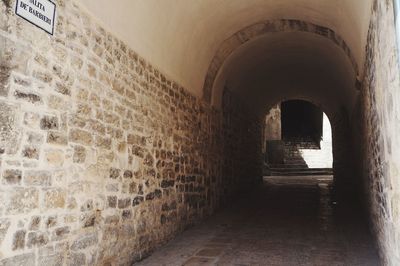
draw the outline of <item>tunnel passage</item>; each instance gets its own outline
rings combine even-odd
[[[302,100],[286,100],[271,108],[267,113],[264,124],[263,139],[263,152],[265,155],[263,173],[270,176],[304,175],[333,175],[332,132],[331,124],[326,114],[318,107],[310,102]]]
[[[400,109],[398,58],[392,1],[366,0],[315,0],[189,1],[89,0],[53,1],[57,6],[54,35],[50,35],[14,14],[17,0],[2,0],[0,7],[0,265],[130,265],[141,260],[183,231],[211,216],[229,204],[237,203],[223,222],[215,224],[202,235],[211,240],[215,231],[232,238],[239,231],[241,237],[234,244],[242,248],[231,251],[251,251],[241,258],[250,258],[254,250],[262,256],[280,254],[279,241],[268,242],[268,237],[290,241],[291,223],[297,218],[296,253],[293,246],[286,245],[286,254],[298,254],[308,248],[307,260],[317,253],[313,247],[322,245],[327,257],[345,237],[351,244],[363,242],[363,232],[357,237],[351,231],[368,220],[359,218],[354,226],[346,222],[347,215],[323,215],[335,209],[330,202],[350,211],[359,209],[355,195],[368,210],[371,227],[378,244],[383,265],[400,265],[399,242],[399,204],[400,142],[398,137]],[[334,182],[327,184],[319,178],[309,178],[312,184],[305,188],[291,177],[284,180],[289,184],[263,184],[263,132],[265,117],[269,110],[281,102],[291,100],[309,101],[322,110],[331,123]],[[341,224],[327,233],[325,221]],[[343,255],[350,248],[347,244],[334,254]],[[186,243],[178,243],[179,247],[192,248]],[[190,237],[198,245],[202,238]],[[251,234],[254,241],[242,242]],[[294,258],[297,265],[308,262]],[[332,235],[334,242],[323,241]],[[224,258],[231,262],[235,254]]]
[[[355,150],[352,143],[351,114],[358,94],[356,86],[358,77],[357,70],[349,52],[334,41],[322,34],[295,29],[299,24],[287,22],[287,31],[274,31],[270,32],[257,28],[255,36],[235,47],[234,51],[227,56],[225,61],[218,61],[221,67],[213,83],[212,90],[213,97],[211,101],[218,107],[221,103],[220,93],[228,89],[241,98],[243,102],[262,117],[278,102],[285,100],[303,100],[311,102],[326,113],[331,123],[332,131],[333,170],[335,177],[335,189],[344,194],[362,190],[357,175],[353,174],[355,169],[351,163]],[[316,116],[315,121],[320,121],[321,113]],[[313,138],[321,138],[318,132]],[[316,131],[320,131],[321,126],[319,124]],[[301,130],[295,129],[297,135]],[[261,36],[257,36],[258,32],[262,32]],[[308,29],[314,29],[310,25]]]

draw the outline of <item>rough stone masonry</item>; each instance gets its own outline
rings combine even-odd
[[[99,26],[72,1],[56,0],[58,16],[55,35],[51,36],[16,16],[13,12],[14,1],[9,2],[2,0],[0,7],[0,265],[128,265],[140,259],[183,229],[210,214],[239,189],[256,181],[247,177],[261,175],[253,169],[259,169],[261,147],[260,118],[254,115],[227,93],[223,110],[218,111],[188,93],[186,89],[168,78],[111,34]]]
[[[360,175],[363,177],[367,206],[370,212],[371,223],[379,245],[383,265],[400,265],[400,259],[400,184],[399,180],[400,166],[400,140],[399,136],[400,128],[400,97],[399,86],[400,88],[398,57],[398,43],[396,43],[396,30],[394,24],[393,2],[375,0],[373,4],[372,17],[370,23],[366,50],[365,71],[359,106],[361,107],[357,119],[360,123],[354,127],[362,132],[361,136],[355,135],[354,140],[359,150],[361,161],[359,168]]]

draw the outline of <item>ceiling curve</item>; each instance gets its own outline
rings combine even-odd
[[[265,20],[288,19],[305,21],[331,29],[343,38],[354,56],[355,60],[360,68],[363,66],[364,52],[372,0],[245,0],[145,0],[121,0],[117,1],[101,0],[82,0],[76,2],[84,7],[107,29],[123,40],[133,49],[165,74],[185,87],[196,96],[202,97],[204,80],[212,59],[223,42],[238,31],[248,26]]]
[[[358,76],[359,72],[358,65],[349,47],[342,37],[329,28],[324,27],[303,21],[295,20],[269,20],[252,25],[239,31],[223,42],[211,62],[205,78],[203,93],[203,99],[207,102],[212,102],[212,91],[214,86],[214,82],[226,60],[237,50],[247,43],[271,34],[279,36],[282,36],[275,33],[290,33],[291,38],[291,42],[296,43],[302,42],[292,37],[303,36],[292,33],[306,33],[318,35],[332,42],[348,57],[349,61],[353,66],[356,75]],[[306,45],[310,47],[314,45],[312,42],[306,41]],[[290,51],[286,51],[284,55],[288,57]],[[303,63],[306,63],[307,59],[305,57]],[[267,42],[264,46],[269,46]],[[279,64],[280,59],[275,64]],[[283,55],[284,54],[280,54],[281,59]],[[256,58],[259,56],[255,54]],[[279,39],[277,43],[279,44]]]
[[[279,33],[268,34],[248,42],[236,49],[224,62],[214,84],[212,97],[214,106],[221,106],[224,87],[237,94],[252,106],[260,109],[287,98],[303,98],[312,99],[325,104],[325,108],[343,106],[350,112],[356,99],[358,92],[355,87],[356,77],[356,72],[351,61],[341,48],[326,38],[307,32],[277,32]]]

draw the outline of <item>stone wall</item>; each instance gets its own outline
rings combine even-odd
[[[265,118],[264,140],[264,142],[268,140],[281,140],[281,113],[280,104],[278,104],[270,109]]]
[[[57,24],[54,37],[49,35],[13,14],[14,1],[0,1],[0,248],[0,265],[128,265],[140,259],[180,231],[211,213],[246,184],[252,184],[260,173],[252,169],[259,169],[261,137],[260,120],[235,101],[235,97],[228,94],[222,111],[213,110],[209,105],[189,94],[187,90],[166,77],[114,36],[99,26],[72,1],[57,0]]]
[[[378,241],[380,252],[384,265],[400,265],[400,140],[399,136],[400,128],[400,103],[398,53],[397,54],[396,34],[394,25],[392,1],[379,1],[374,1],[368,37],[368,44],[366,50],[366,61],[365,72],[359,105],[361,111],[356,120],[361,121],[355,132],[355,141],[359,141],[360,155],[362,159],[359,168],[365,182],[365,189],[373,228]],[[363,132],[360,137],[359,131]]]
[[[222,176],[225,177],[225,182],[230,182],[225,186],[235,188],[250,188],[255,184],[261,181],[263,160],[262,151],[262,135],[263,117],[256,113],[249,107],[238,101],[239,97],[226,88],[223,95],[223,137],[222,141],[223,145],[224,164]],[[229,199],[229,197],[224,197],[224,199]]]

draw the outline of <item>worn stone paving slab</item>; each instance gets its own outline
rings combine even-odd
[[[141,266],[170,265],[234,265],[239,266],[262,265],[301,265],[324,266],[328,265],[353,266],[371,266],[380,265],[375,245],[369,233],[367,223],[352,202],[345,203],[341,202],[340,206],[348,205],[348,209],[332,204],[331,195],[329,190],[330,180],[325,178],[316,177],[307,183],[310,179],[298,180],[302,177],[296,177],[276,181],[269,180],[259,189],[248,195],[243,195],[228,208],[210,218],[202,224],[186,231],[146,259],[136,264]]]

